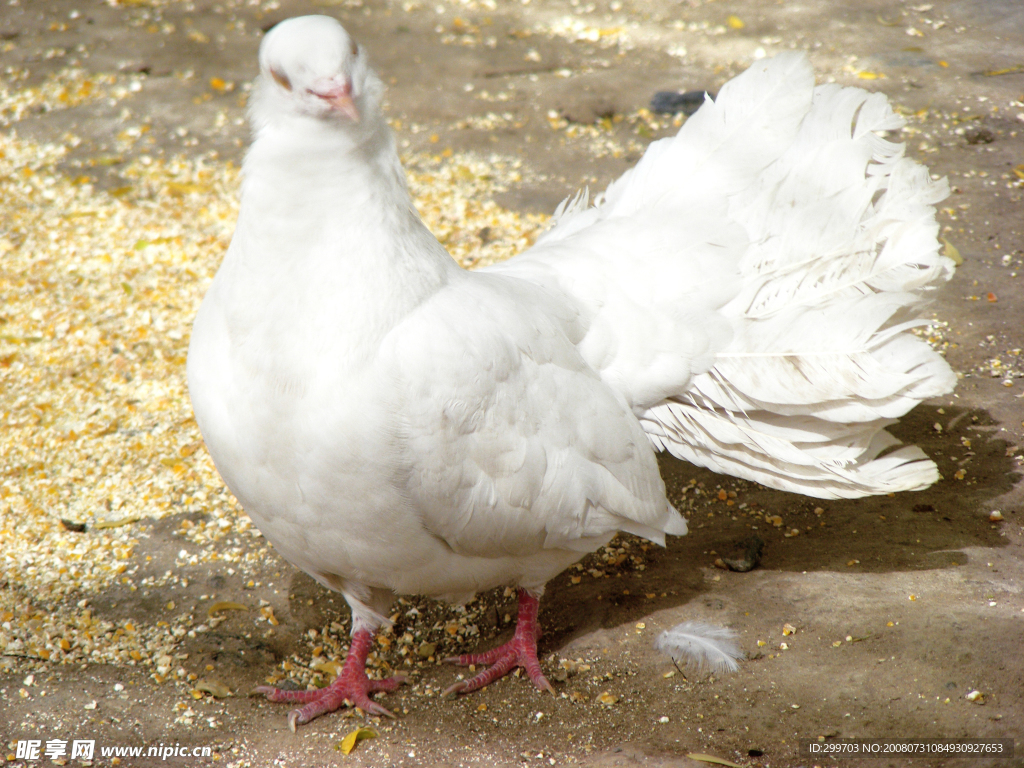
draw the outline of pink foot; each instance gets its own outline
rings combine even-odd
[[[266,695],[267,699],[273,702],[298,702],[306,705],[291,711],[288,716],[289,727],[294,732],[297,725],[302,725],[325,713],[332,712],[346,705],[357,707],[370,714],[394,717],[392,713],[371,699],[370,694],[380,691],[393,691],[408,679],[402,675],[382,680],[369,680],[365,672],[365,664],[372,642],[372,634],[362,628],[354,633],[350,649],[342,671],[328,687],[311,691],[291,691],[278,689],[270,686],[259,686],[252,692]]]
[[[449,658],[445,661],[465,666],[478,664],[489,665],[488,669],[468,680],[461,681],[447,688],[442,695],[467,693],[477,690],[502,677],[516,667],[523,667],[538,689],[554,693],[554,689],[541,671],[537,653],[537,642],[541,633],[537,618],[539,599],[531,595],[525,589],[518,589],[519,607],[516,629],[513,638],[508,642],[490,651],[480,654],[468,654]]]

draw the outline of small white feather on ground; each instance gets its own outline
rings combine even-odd
[[[680,664],[702,674],[706,672],[721,673],[738,671],[738,661],[745,656],[735,643],[737,632],[731,628],[716,626],[697,621],[690,621],[678,625],[661,633],[655,643],[655,648],[670,657],[676,664]]]

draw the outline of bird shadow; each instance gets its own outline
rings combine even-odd
[[[1008,522],[1020,516],[1020,511],[1004,504],[1020,504],[1013,494],[1022,474],[1013,456],[1016,448],[1000,436],[999,424],[986,410],[922,405],[890,429],[902,442],[919,445],[939,466],[941,481],[922,491],[846,500],[823,500],[775,490],[699,468],[663,454],[659,458],[669,497],[689,519],[690,531],[686,537],[670,537],[665,548],[651,547],[645,554],[644,570],[625,573],[601,567],[602,555],[583,561],[584,571],[562,573],[548,584],[540,619],[549,632],[542,641],[543,652],[561,648],[589,634],[639,620],[660,610],[695,604],[701,614],[725,607],[722,600],[708,593],[707,568],[722,567],[721,557],[742,547],[755,534],[765,542],[758,567],[735,578],[759,579],[764,571],[799,572],[882,573],[957,568],[970,562],[969,549],[1007,546],[998,523],[988,517],[997,508]],[[613,544],[631,541],[634,548],[641,540],[621,536]]]

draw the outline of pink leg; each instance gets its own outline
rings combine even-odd
[[[306,705],[291,711],[288,716],[289,726],[294,733],[296,725],[304,724],[323,714],[334,711],[345,705],[355,706],[370,714],[393,717],[392,713],[368,697],[376,691],[393,691],[408,678],[402,675],[382,680],[371,680],[366,677],[365,663],[373,641],[373,635],[363,628],[353,634],[350,649],[341,672],[330,685],[322,689],[310,691],[288,691],[266,686],[258,686],[253,692],[265,694],[268,700],[275,702],[298,702]]]
[[[539,599],[531,595],[524,589],[518,589],[519,606],[517,624],[513,638],[507,643],[483,654],[468,654],[449,658],[445,660],[463,666],[480,664],[489,665],[488,669],[468,680],[461,681],[449,687],[444,693],[466,693],[477,690],[502,677],[518,666],[524,668],[537,688],[554,693],[554,689],[542,673],[537,655],[537,642],[541,633],[537,619]]]

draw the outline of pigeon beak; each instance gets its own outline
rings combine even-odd
[[[346,80],[342,84],[332,83],[320,90],[320,88],[310,91],[329,104],[334,111],[354,122],[359,122],[360,114],[352,98],[351,91],[351,83]]]

